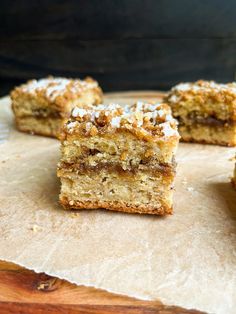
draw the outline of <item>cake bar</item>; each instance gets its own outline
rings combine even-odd
[[[49,77],[44,79],[27,81],[27,83],[15,88],[11,93],[12,107],[15,117],[16,125],[19,130],[25,132],[53,137],[58,137],[62,127],[69,117],[72,109],[76,106],[88,107],[102,102],[102,91],[97,82],[91,78],[86,78],[85,80]]]
[[[194,83],[181,83],[172,88],[169,94],[165,100],[172,107],[173,116],[179,121],[179,132],[183,141],[188,142],[194,142],[232,146],[236,146],[236,83],[222,84],[218,84],[212,81],[203,81],[201,80]]]
[[[172,213],[172,197],[176,163],[174,158],[179,139],[176,122],[172,117],[169,106],[165,104],[150,104],[139,102],[136,105],[122,107],[116,104],[111,104],[107,106],[100,105],[93,109],[74,108],[71,118],[64,127],[61,140],[61,158],[57,172],[61,182],[60,202],[66,209],[96,209],[101,208],[132,213],[156,214],[163,215]]]

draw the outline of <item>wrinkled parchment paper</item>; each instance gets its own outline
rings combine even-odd
[[[0,102],[0,116],[6,123],[10,131],[8,140],[0,144],[0,259],[14,262],[39,272],[43,272],[66,279],[74,283],[97,287],[113,292],[145,299],[158,299],[168,304],[203,310],[213,313],[235,313],[236,305],[236,191],[232,188],[229,178],[233,173],[234,162],[229,160],[235,153],[235,149],[222,147],[192,144],[181,144],[177,153],[178,166],[176,184],[174,215],[165,218],[117,213],[102,210],[92,211],[81,211],[76,214],[62,209],[58,204],[59,183],[56,174],[56,165],[59,158],[59,142],[54,139],[28,135],[16,131],[14,127],[8,97]]]

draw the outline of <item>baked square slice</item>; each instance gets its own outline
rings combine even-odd
[[[189,142],[194,142],[232,146],[236,146],[236,83],[224,84],[218,84],[212,81],[201,81],[203,80],[192,83],[182,83],[172,88],[166,100],[172,109],[173,115],[179,122],[179,131],[182,141]]]
[[[169,106],[165,104],[148,104],[139,101],[136,105],[122,107],[113,103],[107,106],[100,105],[93,110],[76,108],[72,112],[72,116],[65,126],[61,144],[61,158],[57,172],[61,182],[60,202],[66,209],[96,209],[101,208],[132,213],[154,214],[163,215],[172,213],[172,198],[176,164],[174,158],[179,139],[176,122],[172,117]]]
[[[58,137],[59,134],[63,125],[68,119],[72,110],[75,106],[86,107],[97,104],[102,102],[102,91],[97,82],[91,78],[86,78],[85,80],[61,78],[59,77],[49,77],[38,80],[32,80],[16,88],[11,92],[12,108],[15,115],[16,126],[20,131],[52,137]]]

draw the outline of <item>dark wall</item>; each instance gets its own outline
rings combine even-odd
[[[52,1],[48,0],[28,1],[24,0],[14,1],[0,0],[0,93],[4,94],[14,85],[30,78],[41,77],[49,74],[73,77],[83,77],[89,74],[99,80],[105,90],[146,89],[166,89],[180,81],[195,80],[200,78],[211,79],[224,82],[234,80],[236,67],[236,0],[230,0],[129,0],[77,0]]]

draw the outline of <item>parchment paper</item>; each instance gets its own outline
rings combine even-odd
[[[9,139],[0,145],[0,259],[14,262],[39,272],[44,272],[80,284],[97,287],[110,291],[146,299],[158,299],[168,304],[203,310],[213,313],[235,313],[236,302],[236,191],[232,188],[229,178],[233,173],[234,162],[229,160],[235,153],[235,149],[222,147],[192,144],[180,144],[177,156],[178,164],[174,208],[174,215],[165,218],[117,213],[102,210],[92,211],[82,211],[77,214],[63,210],[58,204],[59,183],[55,173],[59,154],[59,144],[57,140],[20,133],[14,130],[8,97],[0,103],[0,116],[10,128]]]

